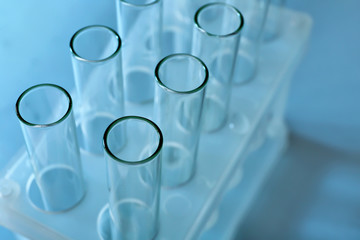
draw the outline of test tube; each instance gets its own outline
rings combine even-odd
[[[269,5],[269,0],[228,0],[228,4],[233,4],[236,8],[240,10],[244,17],[245,22],[238,50],[238,54],[236,60],[233,78],[233,84],[242,84],[247,82],[251,80],[255,77],[258,65],[259,53],[259,48],[261,44],[265,20],[266,19]]]
[[[103,144],[104,146],[104,155],[107,166],[109,193],[109,202],[110,216],[112,220],[112,239],[131,240],[138,240],[153,239],[157,233],[159,226],[159,206],[161,171],[161,151],[163,143],[163,137],[161,132],[157,125],[151,121],[145,118],[136,116],[126,116],[113,121],[105,131]]]
[[[219,129],[226,124],[230,97],[233,72],[240,38],[240,33],[244,23],[242,14],[234,6],[224,3],[211,3],[205,5],[198,9],[195,15],[195,24],[192,43],[192,54],[204,61],[209,70],[209,80],[206,89],[205,100],[202,118],[202,129],[206,132],[211,132]]]
[[[83,148],[89,152],[96,154],[102,154],[102,140],[103,134],[107,126],[115,119],[123,115],[124,109],[123,85],[121,56],[120,52],[121,46],[121,40],[118,34],[113,30],[105,26],[97,25],[93,25],[82,28],[75,33],[71,39],[70,46],[72,63],[77,96],[76,109],[78,114],[77,119],[79,122],[82,144]]]
[[[268,42],[272,41],[277,39],[281,33],[283,20],[283,15],[284,7],[286,0],[270,0],[269,10],[267,16],[264,28],[263,41]]]
[[[196,166],[196,159],[198,144],[200,133],[200,122],[205,92],[205,87],[208,80],[208,70],[204,63],[198,58],[188,54],[174,54],[166,57],[159,62],[155,70],[155,75],[157,84],[155,89],[154,114],[155,120],[163,132],[165,141],[162,153],[163,160],[162,164],[162,186],[173,187],[186,183],[194,174]]]
[[[65,211],[75,206],[83,197],[85,193],[81,163],[72,108],[72,100],[68,92],[61,87],[53,84],[40,84],[29,88],[21,94],[16,103],[16,111],[25,141],[30,162],[33,170],[34,178],[39,189],[43,203],[44,210],[54,212]]]
[[[124,41],[123,56],[123,64],[125,84],[125,100],[133,103],[144,104],[152,102],[154,94],[154,87],[153,70],[160,59],[160,47],[161,25],[161,13],[162,1],[158,0],[116,0],[117,12],[118,29],[121,36]]]
[[[162,21],[162,25],[161,44],[162,48],[161,49],[162,57],[165,57],[171,54],[178,53],[191,53],[191,46],[193,27],[193,20],[196,10],[201,6],[208,2],[208,0],[182,0],[178,1],[170,0],[163,0]]]

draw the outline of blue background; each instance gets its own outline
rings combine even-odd
[[[360,21],[360,0],[288,0],[287,7],[306,12],[312,16],[314,23],[307,53],[294,76],[290,92],[286,118],[291,131],[290,148],[277,165],[245,221],[239,228],[239,237],[246,239],[360,239],[360,93],[360,29],[358,25]],[[92,0],[66,1],[59,2],[38,0],[31,1],[13,0],[3,2],[0,11],[0,167],[4,167],[18,149],[24,145],[20,129],[14,111],[14,105],[21,92],[33,84],[45,82],[57,83],[71,91],[73,87],[72,72],[69,51],[69,39],[74,32],[81,27],[91,24],[103,24],[115,28],[114,1],[105,2]],[[0,239],[13,239],[10,232],[0,228]]]

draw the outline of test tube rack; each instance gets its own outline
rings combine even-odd
[[[282,30],[276,39],[262,44],[260,51],[259,65],[255,78],[249,83],[233,87],[230,111],[227,126],[212,134],[201,134],[196,173],[192,180],[181,187],[170,189],[162,188],[160,211],[160,228],[156,240],[173,239],[231,239],[235,236],[238,224],[243,220],[256,195],[287,145],[287,129],[284,122],[284,111],[291,78],[305,51],[312,24],[311,18],[307,14],[284,9]],[[18,153],[0,173],[0,224],[31,239],[50,239],[54,240],[77,239],[93,239],[106,238],[108,223],[106,211],[108,191],[106,183],[106,169],[102,156],[95,156],[81,150],[83,168],[87,191],[85,198],[73,209],[60,213],[47,213],[36,208],[30,200],[34,179],[25,149],[20,149]],[[132,106],[132,115],[138,112],[151,114],[151,107],[147,106],[142,109]]]

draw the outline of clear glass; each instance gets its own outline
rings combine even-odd
[[[153,72],[157,63],[160,59],[160,46],[161,24],[161,7],[162,5],[160,0],[116,0],[117,8],[118,29],[121,36],[124,41],[123,56],[123,64],[125,84],[125,99],[130,102],[137,103],[149,103],[153,100],[154,92],[154,85]]]
[[[191,53],[191,46],[193,27],[193,21],[196,10],[201,6],[208,2],[208,0],[182,0],[178,1],[172,0],[163,0],[163,21],[162,26],[163,28],[161,37],[161,49],[162,57],[172,54],[177,53]]]
[[[263,40],[266,42],[269,42],[274,40],[277,39],[281,32],[284,18],[283,17],[283,10],[286,0],[270,0],[270,4],[269,9],[264,28]]]
[[[242,15],[235,7],[224,3],[211,3],[201,7],[195,14],[195,25],[193,34],[192,49],[192,54],[203,60],[208,67],[210,75],[206,90],[204,109],[202,116],[202,129],[207,132],[214,131],[220,129],[226,122],[228,110],[231,91],[231,86],[235,60],[237,53],[240,37],[240,33],[244,23]]]
[[[76,129],[72,109],[72,101],[70,96],[67,91],[57,85],[49,84],[40,84],[32,87],[23,92],[18,99],[16,105],[16,113],[19,120],[25,141],[30,162],[32,166],[35,180],[39,188],[43,203],[44,210],[54,212],[67,210],[75,206],[83,198],[85,191],[79,150],[76,133]]]
[[[107,126],[114,120],[123,115],[124,109],[123,82],[120,48],[121,50],[121,39],[115,31],[105,26],[93,25],[81,29],[75,33],[71,39],[70,44],[71,53],[74,77],[77,93],[77,97],[75,100],[75,110],[78,114],[77,119],[80,125],[81,141],[83,148],[92,153],[97,154],[102,154],[102,140],[103,134]]]
[[[153,239],[157,233],[159,225],[159,205],[161,173],[161,151],[163,143],[163,137],[159,128],[151,121],[145,118],[134,116],[128,116],[115,120],[106,130],[104,136],[104,156],[107,164],[109,195],[109,202],[110,216],[112,220],[112,239],[131,240],[136,240]]]
[[[208,70],[204,63],[199,59],[191,55],[185,54],[174,54],[166,57],[160,61],[155,70],[156,82],[155,95],[154,114],[155,120],[163,132],[165,141],[162,153],[162,186],[174,187],[184,183],[191,179],[195,171],[197,153],[200,130],[200,122],[205,92],[205,87],[208,80]]]
[[[268,12],[269,0],[228,0],[227,2],[233,5],[240,10],[244,17],[245,24],[243,29],[235,65],[233,80],[233,83],[237,84],[241,84],[249,81],[254,78],[257,69],[259,53],[259,49],[263,32],[265,20]]]

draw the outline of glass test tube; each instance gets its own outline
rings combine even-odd
[[[210,76],[206,89],[204,108],[202,116],[202,129],[207,132],[215,131],[221,128],[226,122],[231,90],[231,85],[235,61],[239,44],[240,32],[244,23],[242,15],[235,7],[224,3],[211,3],[203,6],[195,13],[195,24],[192,45],[192,54],[204,61],[209,70]]]
[[[104,155],[107,166],[109,191],[109,203],[110,215],[113,222],[112,239],[131,240],[138,240],[153,239],[157,232],[159,225],[158,221],[161,173],[161,151],[163,143],[163,137],[159,128],[151,121],[145,118],[134,116],[127,116],[115,120],[106,130],[104,136]]]
[[[161,8],[162,4],[160,0],[116,0],[117,8],[117,16],[119,33],[124,41],[123,53],[123,64],[125,84],[125,99],[130,102],[144,104],[152,101],[154,94],[154,87],[153,70],[160,58],[160,46],[161,24]]]
[[[82,199],[85,193],[81,163],[72,108],[72,101],[68,92],[64,89],[56,85],[50,84],[40,84],[32,87],[23,92],[18,99],[16,105],[16,113],[20,123],[25,141],[30,162],[32,166],[35,180],[39,188],[45,210],[53,212],[62,211],[72,208]]]
[[[102,146],[102,136],[107,126],[115,119],[123,115],[124,109],[124,105],[123,86],[121,58],[120,52],[121,46],[121,39],[115,31],[107,27],[98,25],[93,25],[78,30],[73,36],[70,42],[70,46],[75,83],[77,94],[76,110],[78,114],[78,120],[80,124],[82,145],[87,151],[97,154],[103,153]]]
[[[191,179],[195,171],[198,143],[200,132],[200,122],[205,92],[205,87],[208,80],[208,70],[204,63],[199,59],[191,55],[185,54],[174,54],[166,57],[160,61],[155,70],[155,74],[157,82],[155,92],[154,116],[157,123],[162,130],[165,140],[162,155],[162,186],[174,187],[184,183]]]
[[[191,53],[191,46],[193,27],[193,20],[196,10],[201,6],[208,2],[208,0],[183,0],[179,1],[169,0],[163,0],[162,19],[162,27],[161,52],[161,56],[164,57],[176,53]]]
[[[233,80],[233,83],[237,84],[241,84],[253,79],[256,73],[257,69],[259,54],[259,48],[261,43],[265,20],[268,12],[269,0],[228,0],[227,2],[233,5],[240,10],[244,17],[245,23],[243,29],[235,65]]]
[[[277,39],[277,37],[281,34],[282,26],[282,22],[284,21],[283,16],[284,7],[286,0],[270,0],[269,10],[267,16],[265,23],[264,30],[263,39],[266,43],[267,42]]]

